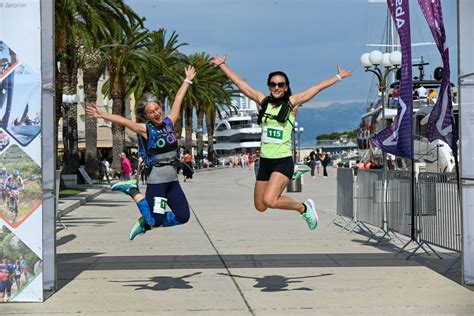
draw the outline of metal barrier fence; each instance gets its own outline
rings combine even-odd
[[[373,170],[359,170],[358,173],[356,183],[356,198],[357,220],[380,228],[383,223],[384,217],[382,203],[383,199],[382,182],[382,170],[375,169]]]
[[[353,174],[352,169],[339,169],[337,180],[337,214],[377,227],[383,228],[385,222],[388,229],[407,236],[411,236],[411,173],[407,171],[388,171],[386,186],[386,210],[385,215],[382,203],[383,199],[382,170],[359,170],[355,181],[351,178]],[[415,204],[416,228],[417,236],[421,241],[444,248],[460,252],[462,248],[461,237],[462,231],[461,212],[456,175],[422,172],[418,174],[415,186],[416,199]],[[347,199],[352,198],[352,203]]]
[[[447,174],[431,173],[420,173],[418,178],[419,208],[417,213],[420,221],[420,239],[428,243],[459,252],[462,250],[462,243],[461,236],[462,232],[461,213],[456,174],[451,173]]]
[[[401,171],[389,170],[387,173],[387,203],[386,201],[387,209],[387,229],[409,236],[411,232],[411,178],[411,173],[407,171]]]
[[[352,168],[337,168],[337,194],[336,215],[343,216],[352,219],[354,218],[354,176]]]

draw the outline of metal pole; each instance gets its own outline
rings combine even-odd
[[[299,129],[298,134],[298,161],[301,161],[301,149],[300,136],[302,132]]]
[[[386,203],[386,194],[387,196],[386,187],[386,181],[387,177],[386,166],[386,153],[383,149],[382,152],[382,188],[381,186],[382,192],[382,200],[381,198],[382,206],[382,212],[383,216],[382,223],[382,229],[386,229],[387,224]],[[379,85],[379,89],[381,93],[382,113],[382,124],[384,130],[386,126],[385,115],[385,95],[387,75],[389,71],[387,67],[384,73],[380,78]]]

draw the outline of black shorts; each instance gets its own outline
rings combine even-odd
[[[278,172],[283,174],[290,179],[292,178],[294,171],[294,163],[292,157],[289,157],[273,159],[266,158],[260,157],[260,163],[257,178],[255,178],[259,181],[268,181],[270,178],[272,172]]]

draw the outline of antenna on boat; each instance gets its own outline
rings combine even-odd
[[[417,66],[419,70],[419,79],[417,79],[421,81],[424,80],[424,66],[429,65],[429,62],[424,62],[423,56],[421,56],[421,58],[420,62],[416,64],[412,64],[413,68],[415,66]]]

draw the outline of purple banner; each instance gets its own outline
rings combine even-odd
[[[440,139],[447,143],[452,148],[454,156],[457,156],[457,130],[453,115],[452,96],[450,81],[449,50],[446,41],[446,36],[442,14],[441,4],[441,0],[417,0],[425,17],[442,58],[443,68],[443,76],[440,89],[436,103],[431,111],[427,126],[427,136],[429,141]]]
[[[386,0],[400,38],[400,42],[402,58],[399,103],[397,107],[397,114],[390,125],[372,137],[371,142],[376,146],[387,152],[397,156],[413,159],[413,125],[412,120],[413,106],[412,83],[411,43],[409,11],[409,0]]]

